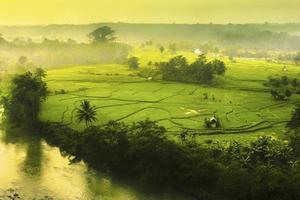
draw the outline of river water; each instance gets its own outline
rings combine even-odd
[[[0,131],[0,199],[3,199],[4,194],[8,189],[15,190],[24,199],[40,199],[48,196],[58,200],[74,200],[78,199],[87,200],[169,200],[182,200],[186,198],[168,194],[160,195],[152,195],[139,192],[136,188],[123,183],[119,183],[100,173],[90,169],[83,163],[69,164],[68,159],[62,156],[57,148],[51,147],[41,140],[30,136],[12,136],[4,131]]]

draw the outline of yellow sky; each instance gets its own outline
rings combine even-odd
[[[136,23],[140,22],[147,23],[207,23],[211,22],[216,23],[226,23],[230,22],[235,23],[258,22],[300,22],[300,0],[105,0],[107,1],[99,0],[0,0],[0,24],[28,24],[73,23],[77,24],[81,23],[102,22],[132,22]]]

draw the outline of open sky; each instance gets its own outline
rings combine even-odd
[[[77,24],[97,22],[117,22],[148,23],[229,23],[269,22],[300,22],[300,0],[105,0],[11,0],[0,0],[0,24],[5,25],[26,24],[33,24],[68,23]]]

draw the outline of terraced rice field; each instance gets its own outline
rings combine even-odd
[[[135,71],[131,71],[124,65],[112,65],[78,66],[48,70],[47,82],[52,94],[43,105],[42,119],[46,120],[63,122],[77,129],[84,129],[84,124],[77,123],[73,113],[83,99],[89,100],[97,107],[98,115],[98,125],[104,125],[110,120],[115,120],[127,123],[147,119],[156,120],[167,128],[171,137],[186,128],[200,140],[208,139],[249,141],[260,135],[280,135],[284,131],[286,122],[290,119],[294,101],[300,100],[299,96],[294,96],[288,101],[279,102],[272,100],[269,89],[262,85],[268,76],[278,74],[299,77],[300,67],[286,64],[288,71],[282,72],[283,64],[268,63],[263,61],[239,59],[233,63],[224,59],[228,66],[228,70],[224,78],[218,79],[212,86],[208,87],[192,84],[158,81],[151,81],[137,76]],[[212,117],[214,113],[221,119],[222,129],[204,129],[204,119]],[[141,63],[144,67],[148,61],[157,61],[160,56],[153,53],[136,53],[141,59]],[[62,89],[66,90],[66,94],[53,94]],[[185,54],[191,60],[195,58],[193,54]],[[160,59],[167,59],[168,55]],[[206,92],[209,98],[204,97]]]

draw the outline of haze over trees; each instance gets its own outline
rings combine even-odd
[[[295,63],[298,64],[300,63],[300,52],[298,52],[294,58]]]
[[[300,47],[299,43],[300,39],[299,35],[295,34],[300,32],[300,25],[296,23],[279,24],[275,23],[253,24],[140,24],[118,23],[97,23],[99,24],[76,25],[59,25],[37,26],[32,27],[18,26],[8,27],[0,26],[0,33],[13,38],[19,37],[32,38],[34,42],[42,37],[53,39],[53,34],[55,31],[55,38],[65,41],[69,38],[82,42],[87,42],[87,38],[86,35],[90,32],[104,26],[110,27],[117,32],[119,41],[124,42],[140,42],[151,41],[167,45],[171,43],[176,43],[184,41],[192,46],[203,44],[203,41],[213,41],[215,45],[221,48],[238,46],[243,49],[276,50],[295,51],[299,51]]]
[[[129,67],[129,68],[134,70],[139,68],[139,61],[138,57],[133,56],[133,57],[128,58],[127,63]]]
[[[90,39],[95,43],[101,42],[103,43],[112,42],[116,40],[115,33],[115,32],[111,27],[107,26],[102,26],[104,27],[100,27],[90,33],[89,34]]]
[[[69,38],[67,41],[60,41],[62,40],[44,38],[41,42],[37,42],[23,39],[21,42],[3,40],[3,42],[0,41],[0,50],[1,58],[5,60],[6,65],[11,65],[15,63],[22,67],[29,67],[33,68],[36,66],[40,66],[47,67],[86,64],[116,63],[121,63],[125,61],[131,48],[129,45],[122,43],[114,43],[112,44],[107,41],[112,41],[111,35],[99,36],[95,35],[94,41],[97,41],[95,46],[95,42],[89,43],[80,43]]]

